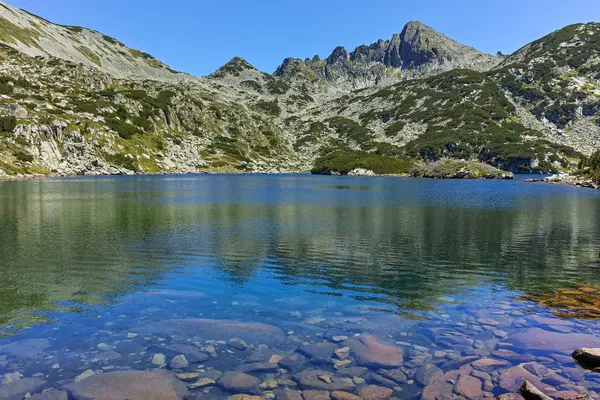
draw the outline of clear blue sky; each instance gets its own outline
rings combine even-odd
[[[261,70],[271,72],[287,57],[307,58],[317,54],[322,57],[327,57],[336,46],[342,45],[351,50],[361,44],[370,44],[380,38],[387,39],[401,31],[407,21],[418,20],[461,42],[489,53],[499,51],[509,53],[529,42],[571,23],[600,21],[600,0],[579,0],[572,2],[559,0],[289,0],[7,0],[10,4],[25,9],[56,23],[89,27],[116,38],[130,46],[147,52],[176,69],[198,75],[210,73],[235,56],[241,56]]]

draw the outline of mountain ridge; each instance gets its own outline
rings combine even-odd
[[[411,22],[390,39],[358,46],[351,52],[339,46],[325,59],[285,59],[273,75],[260,71],[238,56],[204,78],[176,72],[161,62],[125,46],[122,42],[85,28],[59,26],[0,2],[0,107],[0,174],[37,173],[64,175],[218,171],[279,172],[308,171],[351,173],[354,169],[385,173],[410,173],[413,165],[452,159],[470,160],[465,165],[483,163],[511,172],[544,172],[573,170],[600,146],[600,24],[576,24],[552,33],[507,56],[485,54],[457,42],[419,22]]]

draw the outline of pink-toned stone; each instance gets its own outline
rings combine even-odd
[[[364,400],[385,400],[391,397],[393,390],[385,387],[373,385],[369,385],[360,389],[358,393],[360,397]]]
[[[403,350],[393,345],[382,342],[375,336],[368,335],[357,338],[350,339],[345,342],[345,346],[350,347],[351,351],[356,359],[359,365],[388,368],[398,367],[402,365],[404,356]]]
[[[422,396],[422,400],[446,400],[455,399],[456,395],[453,394],[453,390],[454,384],[451,382],[455,382],[461,372],[457,370],[451,371],[436,379],[431,382],[427,385],[423,391]]]
[[[487,358],[482,358],[472,363],[471,364],[473,368],[480,371],[489,372],[501,368],[508,366],[510,363],[504,360],[500,360],[486,357]]]
[[[358,396],[347,392],[339,391],[335,391],[331,393],[331,398],[334,400],[363,400]]]
[[[458,379],[454,388],[455,391],[463,396],[468,399],[473,400],[481,398],[483,396],[482,385],[481,380],[475,377],[463,374],[460,374]]]
[[[520,366],[513,367],[506,370],[500,375],[499,382],[500,387],[507,391],[513,392],[517,392],[521,386],[526,380],[530,382],[541,390],[544,391],[552,391],[553,389],[549,386],[543,383],[540,378],[527,371],[521,364]]]
[[[302,392],[302,396],[304,400],[330,400],[330,394],[328,391],[316,390],[307,390]]]

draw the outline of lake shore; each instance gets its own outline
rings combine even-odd
[[[600,185],[597,184],[590,180],[580,179],[582,178],[566,174],[557,174],[549,177],[528,179],[523,182],[530,183],[547,183],[559,185],[564,185],[578,187],[594,189],[600,189]]]

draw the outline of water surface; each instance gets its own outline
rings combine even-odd
[[[398,397],[420,397],[425,383],[413,378],[419,367],[432,364],[446,372],[458,368],[450,362],[463,356],[496,357],[506,349],[521,355],[491,373],[492,385],[484,390],[495,395],[506,391],[498,376],[509,367],[535,361],[556,372],[578,367],[556,348],[530,348],[518,335],[533,329],[565,335],[576,332],[600,338],[596,318],[600,302],[589,298],[600,284],[600,195],[597,191],[516,181],[455,181],[391,178],[317,177],[305,175],[257,176],[200,176],[83,178],[0,183],[0,346],[34,338],[47,338],[52,345],[32,360],[13,354],[0,359],[0,373],[43,374],[51,387],[86,370],[149,369],[154,347],[176,339],[158,336],[129,338],[126,333],[139,325],[176,318],[213,318],[265,323],[282,328],[290,339],[281,349],[282,355],[303,344],[330,341],[333,334],[350,336],[372,334],[403,349],[409,381],[393,385]],[[225,358],[228,346],[221,343],[216,348],[225,355],[203,365],[190,365],[189,370],[213,368],[223,372],[238,367],[247,356]],[[580,389],[597,390],[600,382],[592,373],[577,377],[565,376],[556,390]],[[113,346],[122,358],[101,362],[89,361],[104,349]],[[569,288],[593,287],[573,305]],[[215,399],[228,394],[216,387],[206,394]],[[576,314],[564,313],[566,306],[579,307]],[[265,380],[273,374],[260,372],[255,375]],[[587,343],[572,343],[573,350]]]

